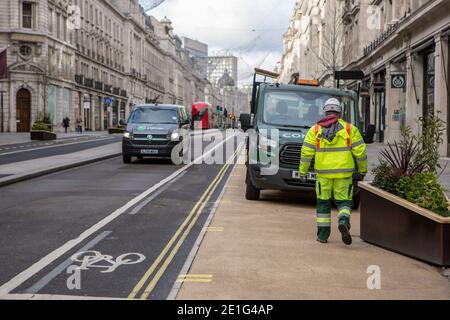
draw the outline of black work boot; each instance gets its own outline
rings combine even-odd
[[[328,242],[328,240],[323,240],[319,238],[317,238],[317,242],[321,243],[322,244],[327,244]]]
[[[341,231],[342,239],[343,243],[347,245],[351,245],[352,243],[352,237],[350,233],[350,229],[348,224],[346,223],[341,223],[338,228],[339,228],[340,233]]]

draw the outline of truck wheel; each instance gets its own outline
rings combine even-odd
[[[130,164],[132,160],[132,156],[128,154],[125,154],[124,152],[123,157],[123,162],[126,164]]]
[[[260,199],[260,190],[253,186],[251,182],[248,182],[246,186],[246,199],[252,201],[256,201]]]
[[[356,195],[354,195],[353,200],[353,205],[352,209],[355,210],[359,209],[360,205],[360,195],[359,193]]]
[[[257,188],[253,185],[249,176],[249,169],[247,169],[246,178],[246,199],[252,201],[256,201],[260,199],[260,192],[261,190]]]

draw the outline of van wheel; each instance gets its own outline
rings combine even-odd
[[[353,205],[352,209],[355,210],[359,209],[360,205],[360,193],[356,194],[358,195],[354,195],[353,200]]]
[[[257,188],[253,185],[249,176],[249,173],[247,168],[246,187],[246,199],[252,201],[258,201],[260,198],[260,192],[261,190]]]
[[[132,160],[132,156],[128,154],[123,154],[123,162],[126,164],[130,164]]]

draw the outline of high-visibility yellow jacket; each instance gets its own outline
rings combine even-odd
[[[342,128],[336,135],[332,142],[321,137],[323,130],[318,124],[311,128],[305,138],[301,152],[300,175],[306,176],[309,170],[312,161],[315,156],[315,170],[318,176],[331,179],[340,178],[350,178],[356,170],[361,174],[365,175],[367,172],[368,160],[366,150],[366,145],[358,129],[354,126],[345,122],[345,121],[339,118],[339,122]]]

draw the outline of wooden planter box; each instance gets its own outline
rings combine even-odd
[[[122,134],[126,131],[124,129],[118,128],[110,128],[109,130],[108,128],[108,133],[111,134]]]
[[[450,218],[445,218],[396,196],[375,187],[366,182],[360,182],[361,208],[361,237],[364,241],[413,258],[442,267],[450,267]]]
[[[30,133],[31,140],[37,140],[44,141],[51,140],[55,140],[57,139],[57,135],[54,133],[48,131],[32,130]]]

